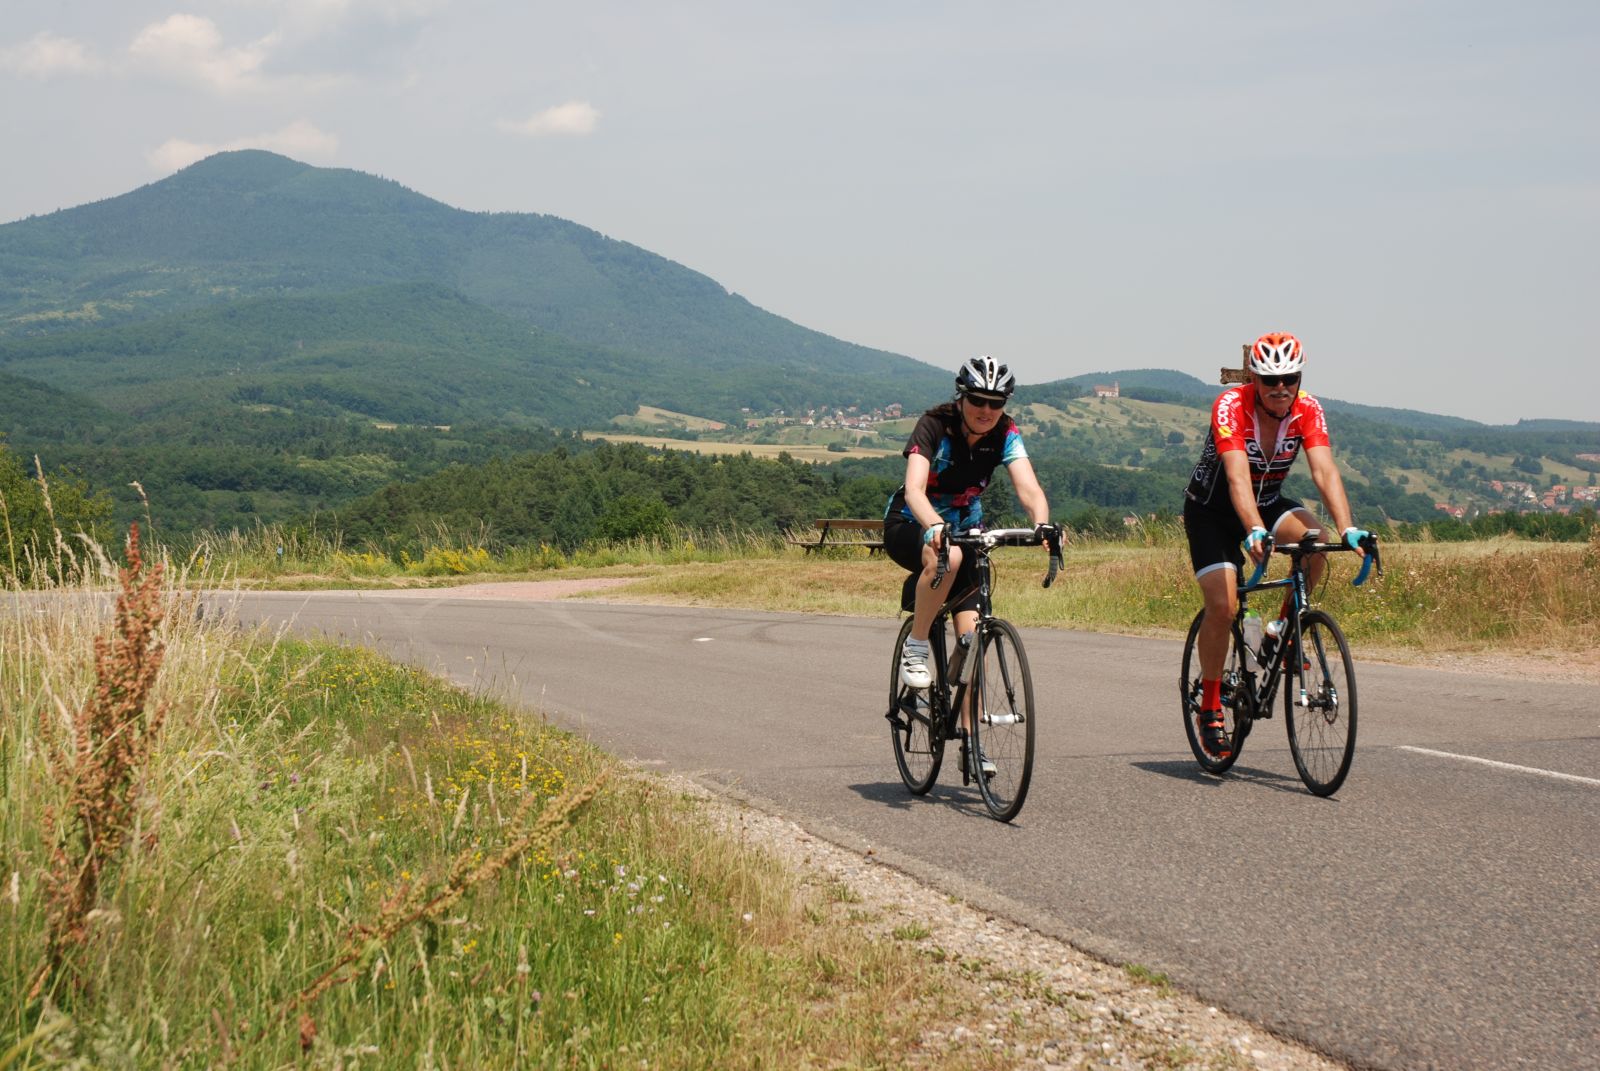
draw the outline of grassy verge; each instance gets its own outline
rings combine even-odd
[[[1334,555],[1326,582],[1314,593],[1313,602],[1334,612],[1355,646],[1398,653],[1591,652],[1600,646],[1600,542],[1583,545],[1501,539],[1480,543],[1385,544],[1385,576],[1356,589],[1350,585],[1358,564],[1354,555]],[[1049,591],[1039,587],[1045,569],[1042,551],[1005,550],[997,554],[996,609],[1021,625],[1182,636],[1200,604],[1184,546],[1171,543],[1146,546],[1087,541],[1068,548],[1065,570]],[[859,552],[814,560],[792,553],[765,559],[757,570],[748,562],[693,562],[656,570],[606,597],[639,597],[699,604],[877,616],[890,616],[897,605],[903,571],[879,558],[868,559]],[[1285,575],[1281,559],[1269,575]],[[1277,606],[1270,598],[1261,608],[1266,613]]]
[[[490,551],[484,533],[462,533],[443,528],[428,534],[415,554],[404,548],[350,547],[336,534],[303,532],[264,526],[249,532],[202,533],[178,556],[197,566],[192,572],[214,586],[219,578],[244,587],[286,588],[443,586],[491,578],[630,574],[688,562],[728,562],[770,557],[781,553],[785,545],[782,537],[737,533],[673,531],[637,539],[587,546],[564,552],[548,544],[520,545]]]
[[[632,578],[633,583],[606,595],[706,605],[871,616],[893,616],[903,573],[884,558],[851,549],[808,554],[771,538],[678,532],[564,554],[546,546],[492,553],[468,539],[446,533],[418,560],[345,550],[332,540],[294,544],[282,559],[273,550],[284,542],[271,530],[211,541],[196,553],[245,586],[308,587],[439,585],[502,579]],[[1467,542],[1384,542],[1385,575],[1356,590],[1348,584],[1358,566],[1354,555],[1338,555],[1313,600],[1336,614],[1354,644],[1395,653],[1568,652],[1600,649],[1600,541],[1600,535],[1586,544],[1536,541],[1507,537]],[[1065,571],[1051,590],[1040,590],[1045,561],[1040,551],[1004,550],[997,554],[996,605],[1006,617],[1024,625],[1181,636],[1199,605],[1181,532],[1153,527],[1128,542],[1079,538],[1068,547]],[[1286,568],[1280,557],[1270,575],[1282,576]]]
[[[192,605],[168,591],[154,638],[166,659],[139,724],[153,732],[152,747],[136,770],[128,837],[104,864],[96,900],[53,971],[41,973],[56,921],[50,883],[71,830],[77,715],[96,692],[91,647],[107,616],[88,599],[16,596],[0,631],[0,1067],[95,1066],[757,1067],[786,1065],[798,1051],[820,1066],[893,1066],[932,1017],[950,1014],[939,980],[902,941],[862,934],[831,904],[802,894],[794,874],[757,850],[708,826],[692,801],[626,771],[571,736],[363,652],[222,630],[195,622]],[[604,785],[568,822],[535,823],[534,815],[563,809],[598,780]],[[980,1054],[944,1066],[988,1066]],[[165,711],[157,735],[149,713]]]

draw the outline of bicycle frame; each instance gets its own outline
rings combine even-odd
[[[1243,669],[1245,683],[1251,694],[1252,706],[1249,718],[1270,718],[1279,683],[1285,678],[1289,650],[1303,651],[1302,618],[1311,607],[1303,561],[1310,554],[1352,550],[1344,543],[1321,543],[1316,540],[1319,530],[1312,529],[1297,543],[1269,548],[1251,578],[1238,586],[1238,607],[1231,628],[1241,649],[1245,647],[1242,626],[1249,595],[1262,591],[1292,588],[1292,612],[1288,617],[1288,631],[1278,639],[1270,666],[1259,667],[1266,675],[1257,688],[1254,671]],[[1264,582],[1260,579],[1273,552],[1288,555],[1291,560],[1289,576],[1281,580]],[[1376,542],[1370,537],[1363,545],[1367,557],[1353,584],[1360,585],[1375,565],[1382,574]],[[1304,707],[1309,704],[1305,682],[1305,657],[1303,653],[1294,660],[1294,679],[1299,688],[1298,705]],[[1319,645],[1316,653],[1325,676],[1327,672],[1326,651]]]
[[[1041,535],[1032,529],[997,529],[986,531],[971,529],[967,535],[951,535],[941,542],[933,587],[937,591],[948,571],[948,549],[952,544],[974,554],[974,584],[945,599],[935,614],[930,627],[930,639],[940,640],[931,644],[937,671],[938,688],[930,690],[936,696],[939,707],[937,720],[945,740],[955,738],[960,711],[966,702],[969,688],[976,679],[976,671],[962,674],[968,680],[951,682],[942,634],[956,607],[975,591],[978,595],[978,622],[973,631],[975,647],[977,636],[994,617],[992,609],[992,568],[990,556],[994,548],[1004,545],[1039,545]],[[1050,548],[1050,563],[1042,586],[1049,588],[1061,567],[1061,537],[1057,532],[1042,539]],[[1009,679],[1003,682],[1009,692],[1015,685]],[[976,657],[977,651],[969,651],[967,657]],[[959,639],[952,640],[952,651]],[[1002,672],[1009,672],[1003,663]]]

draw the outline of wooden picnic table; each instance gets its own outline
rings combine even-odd
[[[873,554],[884,548],[882,536],[883,520],[864,518],[818,518],[813,521],[813,526],[820,531],[816,539],[788,539],[791,544],[803,547],[808,552],[829,547],[865,547]],[[874,532],[877,538],[869,538]]]

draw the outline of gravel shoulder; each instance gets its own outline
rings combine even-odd
[[[994,912],[926,885],[881,859],[873,851],[847,848],[749,801],[732,799],[679,775],[652,775],[696,799],[708,819],[735,837],[780,859],[797,874],[804,892],[831,911],[839,924],[858,927],[864,939],[912,941],[947,1002],[970,1012],[923,1036],[922,1046],[904,1055],[908,1066],[934,1068],[949,1064],[1031,1068],[1192,1068],[1276,1071],[1333,1071],[1347,1066],[1193,997],[1138,966],[1118,967]]]

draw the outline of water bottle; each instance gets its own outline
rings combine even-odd
[[[958,683],[965,683],[965,677],[964,673],[966,656],[974,640],[975,632],[969,632],[960,636],[957,641],[951,658],[949,672],[952,681]]]
[[[1244,616],[1242,627],[1245,645],[1244,658],[1246,669],[1254,673],[1258,668],[1257,658],[1262,642],[1264,632],[1262,618],[1254,611],[1248,611]]]

